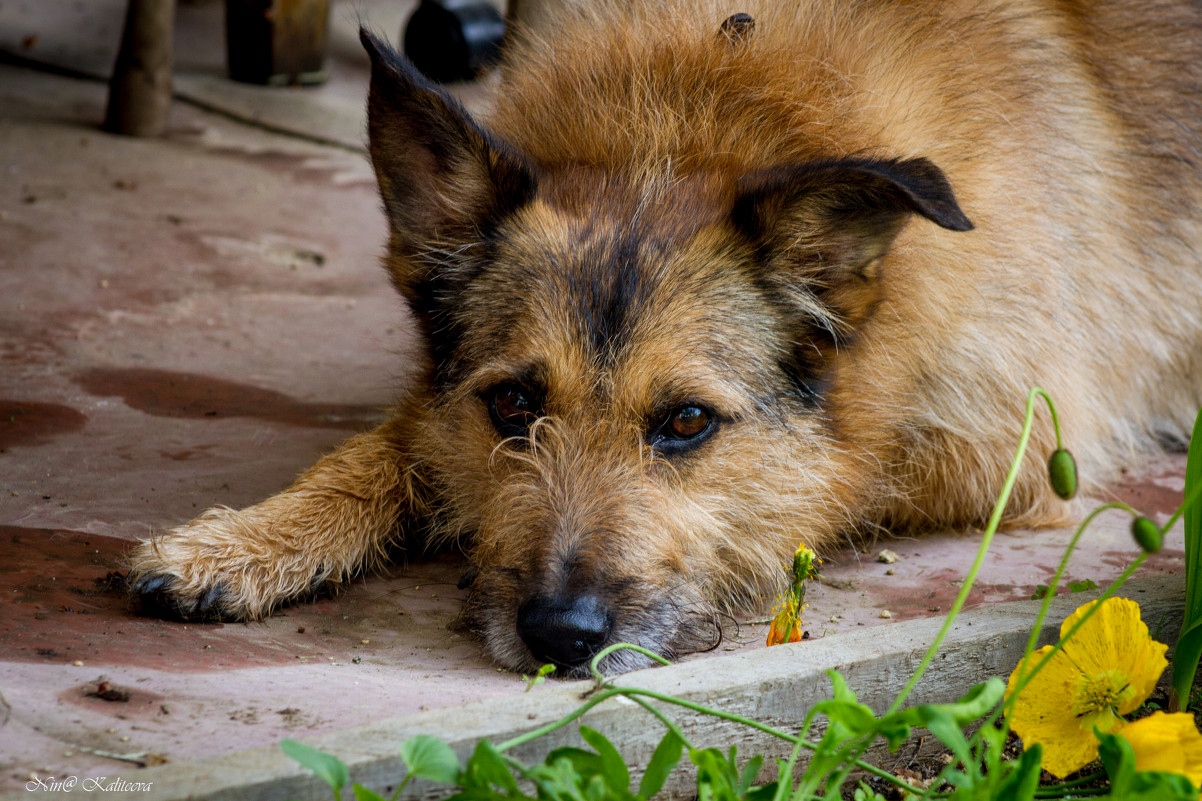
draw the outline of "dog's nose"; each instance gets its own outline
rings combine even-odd
[[[605,646],[612,629],[612,618],[605,604],[594,595],[583,595],[567,599],[536,596],[526,601],[518,610],[517,629],[520,636],[536,659],[551,662],[560,667],[575,667],[585,663]]]

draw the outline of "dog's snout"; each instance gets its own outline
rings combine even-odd
[[[574,667],[584,664],[604,647],[612,630],[612,616],[604,602],[595,595],[582,595],[567,599],[536,596],[526,601],[519,609],[517,619],[518,633],[536,659],[553,663],[560,667]]]

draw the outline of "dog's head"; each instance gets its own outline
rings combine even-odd
[[[549,661],[578,674],[601,647],[627,641],[671,657],[716,642],[721,615],[761,605],[777,586],[779,569],[802,539],[815,543],[853,519],[863,454],[848,445],[831,410],[837,356],[882,299],[878,266],[908,218],[917,214],[954,231],[970,228],[941,172],[925,160],[828,159],[767,169],[613,170],[582,162],[539,163],[483,127],[376,38],[363,34],[374,68],[369,105],[370,148],[391,230],[388,268],[417,319],[429,351],[428,398],[414,447],[435,493],[443,531],[469,536],[474,572],[469,610],[497,660],[519,670]],[[610,670],[645,663],[630,651],[611,656]]]

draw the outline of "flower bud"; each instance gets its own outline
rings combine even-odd
[[[1163,534],[1155,522],[1145,516],[1139,516],[1133,520],[1131,528],[1133,537],[1143,550],[1149,553],[1155,553],[1160,551],[1163,543]]]
[[[1066,449],[1057,449],[1050,458],[1048,464],[1049,477],[1052,488],[1059,497],[1065,500],[1073,499],[1077,489],[1077,470],[1074,458]]]

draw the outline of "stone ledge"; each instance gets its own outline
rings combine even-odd
[[[799,724],[809,706],[830,696],[827,669],[839,669],[861,701],[879,712],[887,707],[911,674],[942,624],[942,619],[920,619],[783,646],[626,674],[618,683],[676,696],[784,728]],[[308,741],[312,745],[341,757],[349,766],[353,780],[380,791],[399,782],[405,770],[395,748],[406,738],[423,732],[447,740],[463,759],[481,737],[500,742],[561,717],[578,707],[592,682],[549,682],[526,694],[431,711],[347,729]],[[153,782],[153,793],[106,793],[106,798],[203,799],[328,799],[327,788],[272,745],[193,763],[173,764],[121,774],[128,782]],[[954,701],[973,685],[991,676],[1007,677],[1021,655],[1039,602],[1023,601],[980,607],[963,613],[945,641],[938,657],[909,701],[914,704]],[[591,710],[579,721],[605,733],[632,764],[645,765],[662,734],[662,727],[631,702],[619,698]],[[1172,643],[1181,626],[1184,602],[1184,576],[1176,575],[1131,580],[1119,594],[1139,602],[1154,637]],[[698,745],[726,747],[736,743],[741,753],[788,757],[782,742],[727,722],[681,710],[672,716]],[[524,761],[536,761],[551,748],[580,743],[574,724],[514,751]],[[1040,641],[1052,641],[1064,616],[1099,593],[1091,592],[1055,598]],[[664,788],[672,796],[691,797],[692,771],[678,768]],[[441,793],[436,786],[415,782],[405,798],[436,798]],[[890,756],[882,750],[873,754],[882,767],[890,767]],[[914,748],[907,744],[898,759],[911,759]]]

